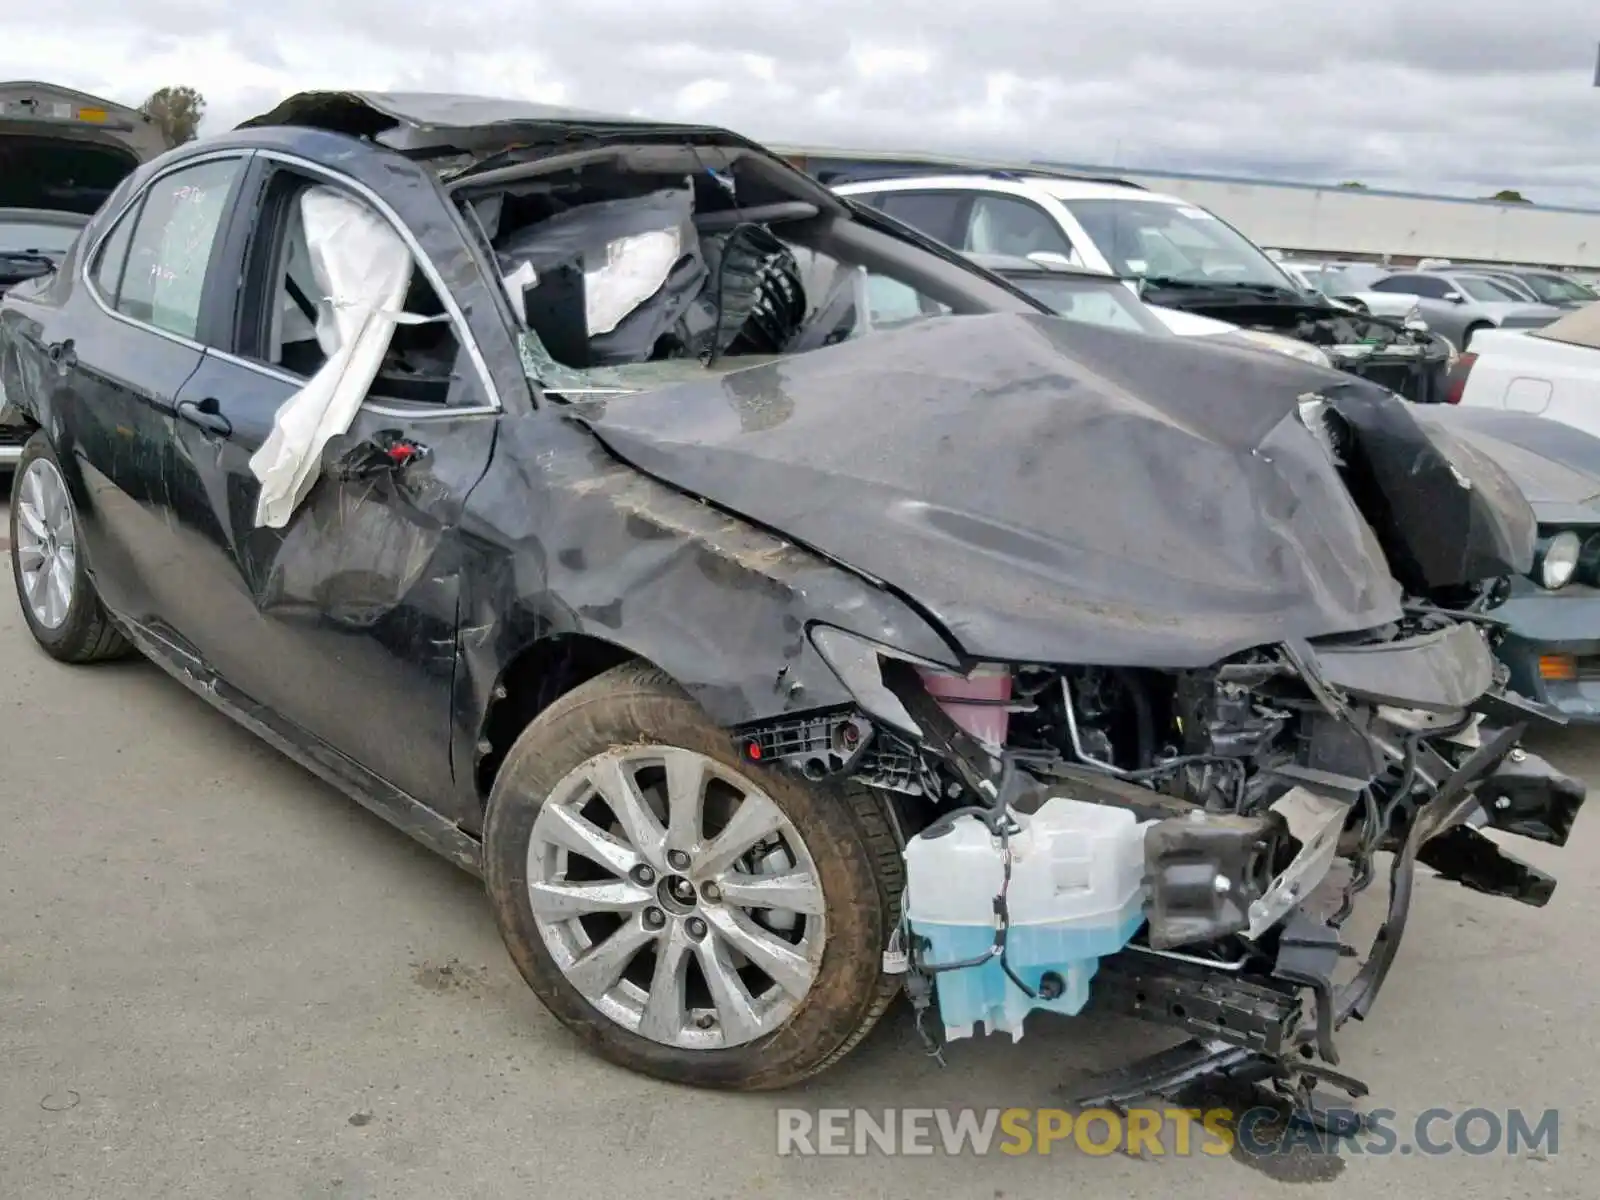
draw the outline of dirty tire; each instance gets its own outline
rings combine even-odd
[[[644,664],[625,664],[599,676],[559,699],[522,732],[498,774],[489,801],[484,842],[485,877],[497,924],[520,973],[547,1008],[595,1053],[623,1067],[670,1082],[730,1090],[764,1090],[787,1086],[832,1066],[865,1037],[887,1008],[899,987],[898,977],[882,973],[882,955],[895,922],[903,883],[903,864],[885,801],[866,787],[812,785],[777,769],[752,766],[738,757],[732,740],[665,674]],[[534,921],[527,883],[527,852],[533,823],[543,801],[572,769],[612,747],[642,740],[698,751],[749,778],[780,808],[808,847],[823,888],[827,934],[821,964],[810,991],[783,1026],[746,1044],[711,1050],[680,1049],[650,1040],[622,1027],[591,1005],[553,962]]]
[[[20,494],[29,464],[40,458],[60,466],[44,432],[35,432],[27,442],[13,474],[8,533],[12,547],[11,560],[13,579],[23,616],[34,639],[48,654],[62,662],[83,664],[127,657],[134,648],[116,627],[100,601],[90,576],[80,540],[73,573],[72,594],[66,617],[60,625],[52,629],[38,622],[27,600],[23,584],[18,530]],[[70,517],[76,526],[76,516],[74,511]]]

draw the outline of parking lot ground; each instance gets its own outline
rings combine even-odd
[[[706,1095],[637,1078],[587,1057],[526,990],[501,947],[478,885],[253,739],[147,663],[70,668],[49,661],[30,644],[8,578],[0,588],[0,1127],[0,1197],[30,1200],[178,1197],[548,1197],[825,1198],[1266,1197],[1311,1190],[1329,1197],[1370,1197],[1378,1187],[1415,1197],[1593,1196],[1600,1126],[1590,1086],[1600,1069],[1595,1023],[1600,974],[1594,913],[1600,894],[1600,814],[1586,813],[1566,851],[1532,846],[1527,856],[1563,880],[1543,912],[1424,879],[1397,967],[1368,1024],[1347,1031],[1344,1062],[1403,1123],[1430,1108],[1560,1109],[1556,1154],[1346,1156],[1299,1172],[1235,1157],[1096,1157],[1059,1145],[1050,1156],[779,1158],[777,1107],[1061,1106],[1073,1082],[1160,1045],[1149,1029],[1110,1019],[1033,1020],[1019,1044],[999,1038],[950,1046],[944,1069],[922,1054],[906,1013],[897,1010],[855,1054],[828,1074],[785,1096]],[[1541,746],[1564,768],[1600,779],[1600,738],[1569,732]]]

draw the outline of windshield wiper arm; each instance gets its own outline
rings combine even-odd
[[[1142,277],[1146,287],[1155,290],[1176,290],[1213,291],[1299,300],[1304,298],[1302,293],[1290,287],[1264,283],[1210,279],[1197,279],[1168,276],[1146,276]]]

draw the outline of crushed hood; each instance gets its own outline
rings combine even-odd
[[[1044,316],[1006,315],[940,318],[708,380],[575,406],[575,412],[617,456],[665,482],[767,526],[875,578],[921,606],[973,657],[996,660],[1198,666],[1253,645],[1371,628],[1399,617],[1400,592],[1377,538],[1301,411],[1301,398],[1325,392],[1365,431],[1395,420],[1427,444],[1392,396],[1343,375],[1252,350],[1135,335]]]

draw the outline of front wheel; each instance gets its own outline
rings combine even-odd
[[[896,993],[897,976],[883,974],[882,962],[903,885],[903,866],[886,802],[860,787],[823,787],[741,760],[730,739],[668,677],[649,667],[625,664],[574,690],[538,717],[518,739],[498,774],[489,800],[484,849],[486,882],[502,936],[524,979],[555,1016],[599,1055],[637,1072],[699,1086],[749,1090],[781,1087],[821,1071],[843,1057],[874,1025]]]
[[[100,601],[81,552],[76,517],[64,477],[43,432],[36,431],[25,445],[13,478],[9,523],[14,581],[25,621],[36,642],[50,655],[63,662],[84,663],[125,656],[133,649],[115,626]]]

